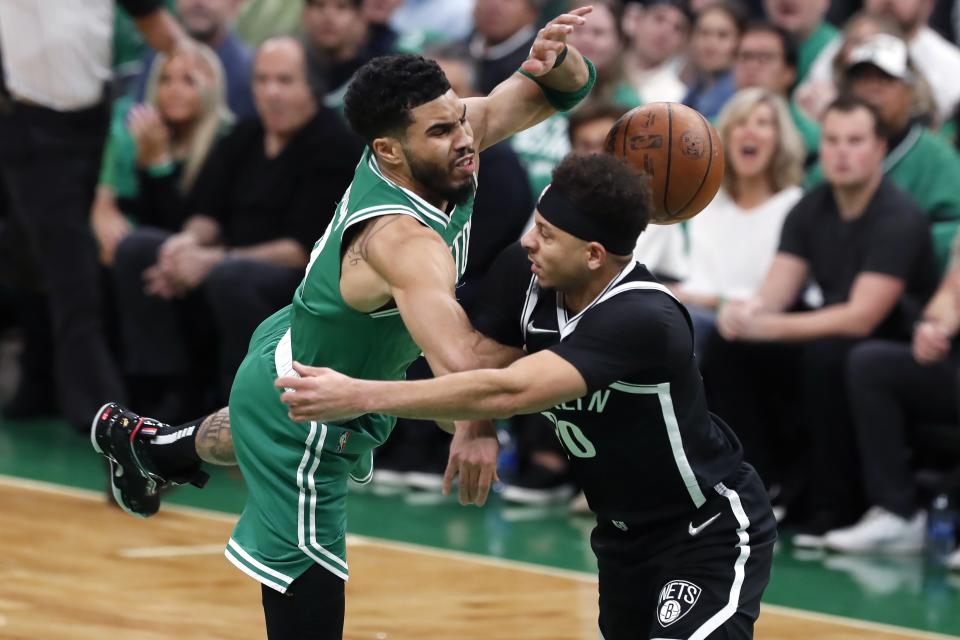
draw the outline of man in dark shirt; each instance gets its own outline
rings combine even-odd
[[[710,343],[704,375],[712,408],[735,425],[749,458],[760,462],[757,467],[768,484],[775,485],[781,463],[771,454],[783,438],[770,411],[783,408],[792,388],[800,388],[802,430],[811,438],[813,463],[801,471],[808,483],[806,532],[795,537],[795,544],[814,546],[822,542],[820,534],[848,522],[862,513],[858,462],[846,396],[845,370],[848,352],[860,340],[870,337],[907,339],[924,303],[936,285],[937,275],[927,221],[911,199],[882,174],[886,146],[875,109],[864,101],[851,97],[838,99],[825,113],[819,154],[828,183],[811,190],[788,215],[783,228],[779,250],[755,299],[723,305],[717,320],[721,338]],[[812,311],[792,311],[810,279],[822,292],[822,306]],[[782,463],[798,460],[794,449]],[[800,380],[792,379],[792,371],[799,371]]]
[[[649,219],[648,194],[631,170],[610,155],[571,156],[557,166],[552,184],[538,202],[534,227],[521,239],[525,252],[510,247],[492,268],[483,312],[476,319],[478,329],[504,344],[524,348],[529,354],[503,369],[483,369],[421,381],[391,382],[356,380],[330,370],[294,365],[301,377],[282,377],[276,383],[294,419],[339,420],[368,411],[425,419],[474,419],[536,413],[554,427],[599,522],[590,539],[599,563],[600,629],[605,640],[663,637],[705,638],[714,633],[727,638],[750,638],[769,573],[776,531],[772,512],[759,477],[744,461],[739,443],[727,425],[708,412],[703,386],[694,356],[691,322],[683,306],[632,255],[633,245]]]
[[[245,354],[251,331],[268,315],[288,302],[301,278],[313,244],[320,237],[351,178],[362,145],[333,112],[319,105],[306,80],[304,51],[296,40],[282,37],[262,44],[255,61],[254,90],[260,119],[243,123],[218,143],[199,176],[192,197],[192,214],[179,233],[171,234],[154,229],[139,229],[118,247],[115,267],[126,358],[133,386],[147,404],[172,402],[197,382],[182,377],[198,368],[181,328],[186,316],[189,332],[203,345],[196,326],[197,318],[213,315],[218,340],[222,389],[229,389],[233,373]],[[197,302],[208,305],[211,313],[196,313]]]

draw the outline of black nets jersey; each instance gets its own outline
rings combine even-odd
[[[500,342],[524,348],[530,354],[549,349],[575,367],[587,383],[587,395],[539,412],[553,427],[569,457],[574,474],[583,488],[590,507],[602,519],[643,526],[685,518],[701,506],[714,485],[735,475],[743,459],[739,441],[725,423],[708,412],[701,376],[693,352],[692,328],[685,308],[640,264],[632,261],[580,314],[569,314],[561,292],[540,287],[522,248],[517,244],[506,249],[491,269],[485,287],[485,302],[474,319],[478,329]]]

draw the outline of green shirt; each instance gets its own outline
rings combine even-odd
[[[136,156],[136,144],[126,125],[127,116],[135,100],[128,95],[117,99],[112,106],[111,117],[106,143],[102,159],[98,184],[109,187],[117,198],[136,198],[139,190],[135,166]]]
[[[820,131],[820,127],[818,123],[812,120],[802,113],[792,100],[788,102],[790,114],[794,123],[804,142],[808,156],[817,153],[819,145]]]
[[[900,144],[889,151],[884,162],[884,172],[891,177],[895,184],[910,195],[929,219],[935,252],[939,267],[944,268],[947,264],[952,238],[960,226],[960,155],[941,138],[922,125],[914,125]],[[808,189],[824,181],[822,170],[819,162],[808,174],[806,185]]]
[[[797,73],[796,85],[801,84],[806,78],[814,61],[822,49],[832,41],[839,36],[839,31],[830,24],[824,21],[811,34],[798,48]]]

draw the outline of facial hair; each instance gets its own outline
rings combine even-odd
[[[420,159],[413,153],[405,149],[408,165],[414,180],[441,199],[458,206],[467,202],[474,193],[474,181],[471,179],[461,186],[456,186],[451,183],[451,172],[447,167],[440,164]],[[465,153],[472,153],[471,149]],[[457,159],[462,158],[464,153]]]

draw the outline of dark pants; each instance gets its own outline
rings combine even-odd
[[[261,587],[268,640],[341,640],[343,631],[345,602],[345,586],[343,580],[318,565],[314,565],[294,581],[284,594],[266,586]]]
[[[144,292],[143,272],[156,263],[159,248],[171,234],[157,229],[141,228],[128,235],[117,248],[114,271],[119,306],[122,310],[122,330],[127,372],[133,376],[182,378],[195,368],[197,351],[208,337],[213,336],[218,346],[219,387],[224,399],[228,397],[234,374],[247,351],[251,334],[266,317],[291,301],[295,289],[303,276],[303,270],[279,266],[242,258],[229,258],[216,265],[198,289],[182,299],[170,301]]]
[[[760,600],[770,578],[774,542],[777,537],[775,520],[762,483],[752,468],[745,463],[728,483],[719,483],[707,494],[707,501],[682,520],[633,528],[627,523],[599,519],[591,538],[591,545],[598,558],[599,586],[599,626],[604,640],[634,640],[644,638],[724,638],[747,640],[754,637],[753,628],[760,611]]]
[[[906,517],[911,517],[917,507],[916,489],[913,481],[909,435],[910,426],[923,422],[958,422],[958,354],[953,354],[941,362],[927,366],[920,365],[913,358],[910,344],[888,341],[872,340],[860,344],[850,353],[847,370],[848,388],[863,467],[863,479],[869,503]]]
[[[98,174],[102,147],[106,133],[107,111],[105,106],[77,112],[61,113],[41,108],[16,105],[12,113],[0,116],[0,174],[9,197],[11,213],[25,233],[28,252],[48,294],[54,349],[54,367],[61,409],[68,420],[78,428],[86,428],[97,408],[107,400],[125,401],[123,386],[105,339],[101,314],[101,296],[97,252],[89,224],[89,211]]]
[[[782,481],[792,488],[795,481],[791,473],[800,473],[798,481],[806,485],[805,507],[811,515],[816,514],[841,522],[857,518],[864,506],[858,449],[846,391],[846,360],[857,341],[837,338],[821,339],[799,344],[752,344],[726,341],[718,336],[710,344],[704,375],[709,407],[731,425],[743,444],[746,460],[755,466],[768,485]],[[805,460],[800,452],[805,444],[809,453]]]

